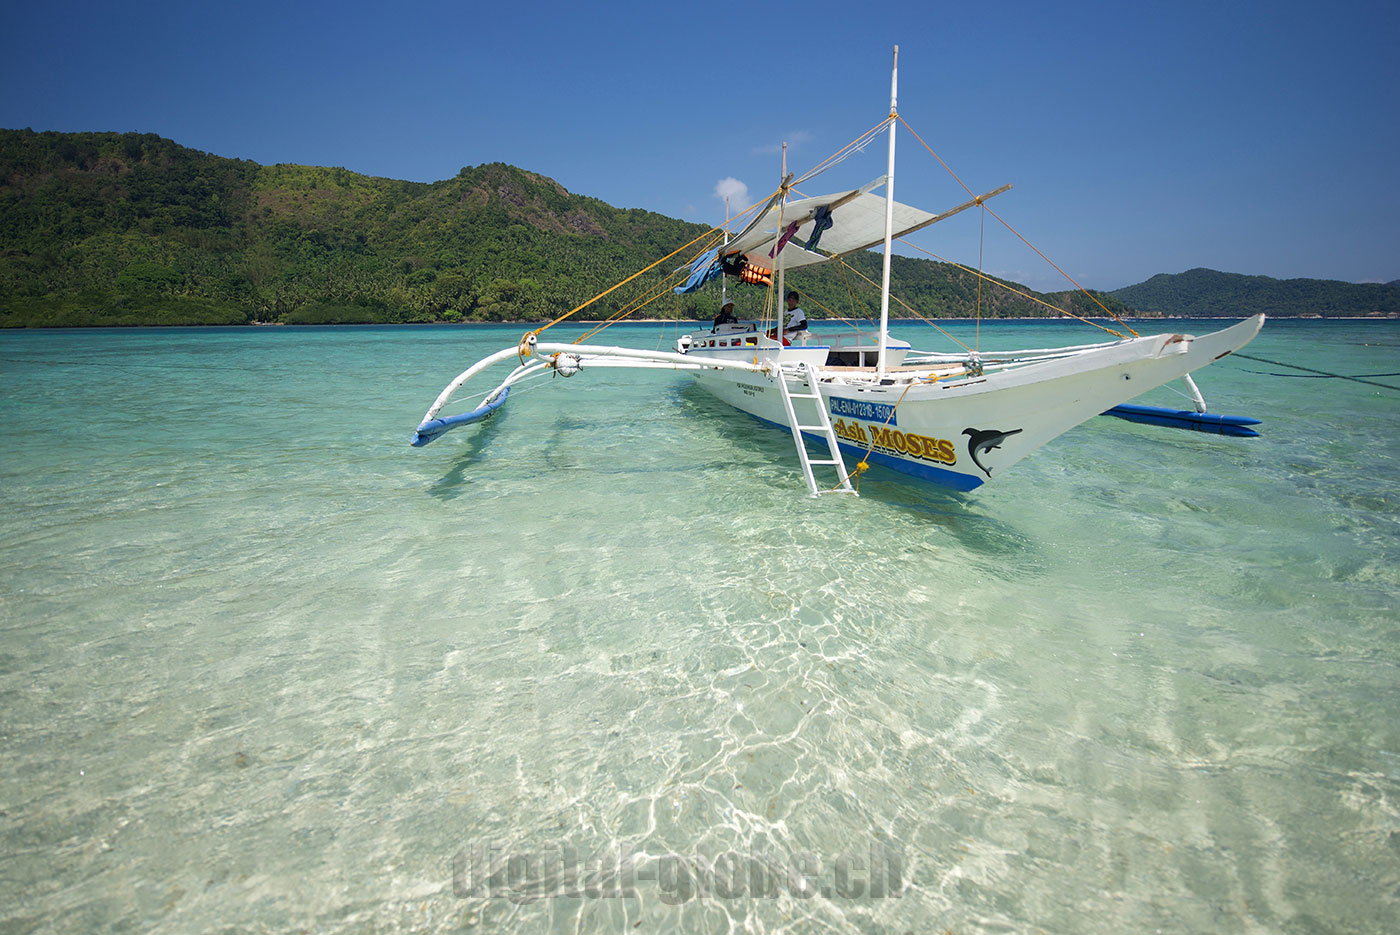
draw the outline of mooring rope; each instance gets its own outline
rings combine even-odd
[[[1389,373],[1358,375],[1345,375],[1269,359],[1262,358],[1244,354],[1237,351],[1232,356],[1238,357],[1259,362],[1282,366],[1314,374],[1321,378],[1336,378],[1397,391],[1400,391],[1400,386],[1396,386],[1362,378],[1366,376],[1396,376],[1400,373]],[[1293,374],[1268,374],[1277,376],[1290,377],[1302,376]]]

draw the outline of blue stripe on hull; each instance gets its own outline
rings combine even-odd
[[[867,456],[864,448],[838,440],[838,445],[844,455],[852,456],[858,459],[865,457],[871,462],[907,475],[945,487],[964,492],[973,490],[985,483],[983,479],[942,468],[913,462],[880,453],[872,449]],[[783,430],[790,435],[791,431],[788,426],[745,412],[764,424]],[[825,447],[825,438],[811,433],[803,433],[804,437]]]

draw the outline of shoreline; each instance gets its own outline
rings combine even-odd
[[[544,320],[505,320],[486,322],[335,322],[309,324],[268,321],[255,321],[236,324],[164,323],[142,323],[63,325],[36,325],[0,326],[0,331],[11,332],[42,330],[118,330],[134,328],[257,328],[308,327],[479,328],[500,326],[529,327],[547,324]],[[1086,321],[1069,317],[1031,316],[1009,316],[989,318],[939,318],[926,320],[915,318],[890,318],[891,323],[918,326],[933,323],[950,325],[1007,322],[1033,322],[1047,324],[1081,325]],[[1400,321],[1400,314],[1336,316],[1308,315],[1265,315],[1269,322],[1296,321],[1325,322]],[[1123,317],[1117,320],[1126,323],[1166,325],[1176,321],[1240,321],[1242,316],[1202,316]],[[672,319],[641,318],[620,320],[613,324],[673,324],[701,330],[710,321],[698,319]],[[567,323],[580,326],[592,326],[604,323],[604,319],[576,319]],[[857,319],[810,319],[814,323],[849,323]],[[1102,316],[1086,320],[1092,323],[1113,320]],[[871,323],[875,319],[859,319]]]
[[[476,327],[502,325],[542,325],[548,322],[541,320],[504,320],[475,322],[383,322],[343,323],[333,326]],[[933,318],[928,320],[939,323],[989,323],[1011,321],[1077,323],[1082,324],[1083,320],[1067,317],[1033,316],[999,316],[986,318]],[[1323,321],[1375,321],[1400,320],[1400,314],[1336,316],[1310,315],[1281,315],[1265,313],[1267,321],[1296,320]],[[1121,321],[1146,323],[1176,321],[1237,321],[1251,316],[1229,315],[1190,316],[1173,315],[1148,317],[1122,316]],[[702,326],[709,322],[703,319],[626,318],[613,324],[680,324]],[[241,325],[211,327],[279,326],[318,327],[323,325],[292,325],[282,322],[257,321]],[[819,324],[825,322],[872,321],[876,319],[811,318],[811,322]],[[568,324],[589,325],[603,324],[607,319],[569,319]],[[904,317],[890,317],[889,322],[920,324],[926,323],[924,319]],[[1086,318],[1090,321],[1111,320],[1104,315]]]

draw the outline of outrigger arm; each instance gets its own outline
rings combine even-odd
[[[519,346],[502,349],[484,358],[461,373],[446,386],[425,414],[409,443],[421,448],[451,429],[486,419],[506,400],[511,385],[550,368],[560,375],[571,376],[584,366],[622,367],[641,369],[659,368],[679,370],[731,369],[770,373],[777,364],[768,360],[757,362],[715,359],[700,360],[671,352],[618,347],[541,342],[531,333]],[[439,418],[439,414],[457,391],[478,374],[514,355],[522,362],[470,412]]]

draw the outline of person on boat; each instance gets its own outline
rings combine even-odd
[[[782,342],[784,346],[790,345],[792,339],[800,332],[805,332],[808,326],[805,312],[798,305],[799,297],[797,291],[789,291],[785,298],[787,309],[784,316],[785,322],[782,329]],[[775,328],[767,333],[769,338],[778,339],[778,330]]]
[[[785,339],[800,331],[804,331],[808,328],[806,313],[799,307],[799,297],[797,291],[789,291],[785,297],[787,309],[785,317],[784,334]]]
[[[734,304],[732,300],[724,303],[713,321],[712,334],[720,325],[736,323],[738,320],[734,313]]]

